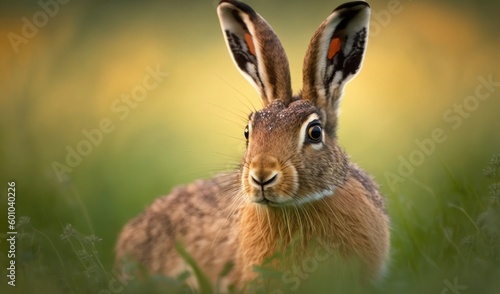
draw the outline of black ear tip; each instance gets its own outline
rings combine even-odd
[[[334,10],[334,12],[346,9],[351,10],[355,10],[370,9],[370,5],[366,2],[364,1],[354,1],[350,2],[347,2],[340,5]]]
[[[256,15],[256,12],[248,5],[242,2],[233,0],[221,0],[218,5],[219,6],[222,4],[227,3],[247,14],[251,16],[252,17]]]

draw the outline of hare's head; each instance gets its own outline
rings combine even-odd
[[[267,22],[247,5],[237,1],[223,0],[218,7],[218,14],[227,45],[237,67],[257,90],[263,102],[264,109],[250,114],[248,124],[245,129],[247,147],[244,157],[241,174],[242,187],[249,200],[261,204],[277,206],[306,203],[332,194],[335,188],[343,183],[348,173],[348,159],[336,142],[336,131],[339,101],[345,84],[359,71],[366,46],[370,11],[369,5],[362,1],[350,2],[337,7],[333,12],[320,26],[312,38],[305,58],[303,72],[303,89],[297,97],[292,95],[288,60],[281,44],[274,32]]]

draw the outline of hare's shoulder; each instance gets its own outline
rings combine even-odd
[[[375,206],[385,212],[385,200],[383,196],[380,192],[377,184],[371,176],[357,165],[353,163],[350,163],[349,170],[350,175],[360,183],[367,192],[366,194]]]

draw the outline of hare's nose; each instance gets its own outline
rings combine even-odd
[[[265,178],[260,177],[250,172],[251,181],[253,185],[259,188],[263,188],[267,187],[272,186],[277,182],[277,172],[275,172],[272,174],[271,174]]]
[[[251,163],[251,167],[249,173],[249,182],[255,187],[259,189],[263,189],[274,185],[278,183],[278,179],[279,167],[278,161],[273,157],[265,156],[261,156],[255,158]]]

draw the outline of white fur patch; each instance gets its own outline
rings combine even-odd
[[[312,193],[302,197],[299,199],[287,200],[289,199],[280,199],[272,200],[275,202],[270,202],[269,205],[272,206],[278,207],[299,205],[319,200],[325,197],[332,196],[335,190],[335,187],[332,187],[321,191]]]
[[[295,203],[302,204],[314,201],[319,200],[325,197],[333,195],[335,189],[334,190],[334,187],[319,191],[321,192],[315,192],[300,198],[301,199],[295,200]]]

